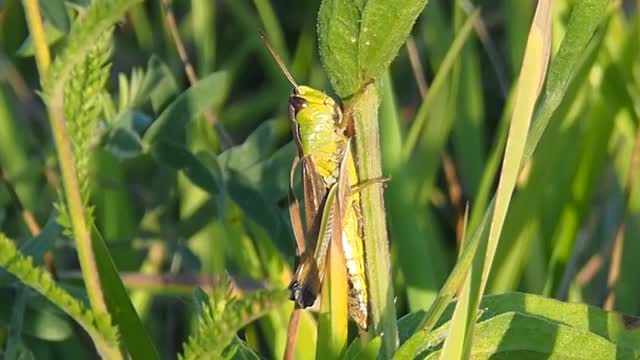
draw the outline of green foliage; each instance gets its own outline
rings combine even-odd
[[[262,316],[284,302],[288,301],[288,291],[282,290],[260,291],[237,298],[232,294],[233,288],[228,277],[220,280],[219,284],[214,288],[212,296],[208,299],[204,298],[205,294],[200,292],[195,301],[202,301],[197,305],[200,310],[200,315],[195,333],[190,336],[188,342],[184,344],[184,350],[181,359],[222,358],[229,358],[236,353],[238,344],[232,345],[232,349],[225,351],[229,345],[234,340],[236,332],[249,323]]]
[[[503,356],[507,358],[518,358],[529,357],[534,358],[547,357],[586,359],[590,358],[607,359],[634,359],[640,354],[618,347],[602,338],[591,333],[580,331],[572,327],[563,325],[559,323],[550,323],[537,317],[514,313],[506,313],[476,325],[477,335],[474,339],[474,346],[470,354],[470,358],[477,359],[488,359]],[[440,352],[436,351],[425,358],[428,359],[439,359]]]
[[[0,234],[0,266],[16,277],[26,285],[32,288],[44,296],[76,321],[89,335],[99,351],[103,356],[107,356],[117,350],[118,331],[112,324],[110,315],[106,313],[96,313],[76,299],[65,290],[57,285],[48,272],[34,266],[30,257],[23,256],[16,248],[12,240],[7,238],[4,234]]]
[[[315,311],[301,311],[294,359],[312,359],[332,351],[326,340],[339,335],[342,358],[445,358],[470,343],[469,358],[639,358],[638,317],[640,301],[635,258],[639,250],[640,193],[632,180],[638,123],[640,22],[636,4],[595,0],[553,2],[554,51],[540,99],[527,98],[537,102],[526,143],[509,134],[519,73],[533,73],[521,65],[534,3],[515,1],[473,3],[482,11],[474,11],[469,1],[407,0],[213,1],[170,2],[161,8],[135,0],[38,0],[46,39],[31,36],[25,23],[26,1],[0,1],[0,170],[19,198],[0,187],[0,225],[8,237],[0,236],[0,357],[95,358],[95,347],[104,358],[154,358],[175,356],[176,344],[184,343],[182,358],[284,358],[291,305],[285,289],[295,268],[294,245],[287,213],[289,176],[294,152],[286,104],[289,88],[259,39],[256,26],[263,28],[299,83],[337,95],[349,104],[368,81],[375,80],[354,106],[358,172],[363,180],[390,175],[391,182],[363,189],[361,196],[371,315],[369,334],[359,334],[351,323],[347,334],[320,322]],[[507,141],[525,145],[522,173],[512,166],[513,194],[487,285],[488,296],[460,291],[469,274],[482,275],[478,260],[485,257],[495,207],[508,208],[491,200],[495,185],[507,179],[499,171]],[[93,254],[87,263],[73,228],[79,217],[71,211],[66,178],[56,172],[57,144],[46,129],[46,116],[60,113],[68,134],[73,176],[78,180],[81,213],[87,218]],[[189,83],[167,17],[173,8],[178,33],[199,80]],[[39,78],[31,59],[38,40],[48,46],[54,60]],[[94,304],[90,286],[99,283],[109,314],[87,309],[83,298]],[[43,229],[38,236],[29,236],[22,216],[31,213]],[[96,267],[94,281],[79,277],[75,249],[83,269]],[[224,149],[215,129],[223,126],[235,143]],[[232,295],[219,274],[232,273],[237,292]],[[471,214],[465,235],[460,235],[466,203]],[[40,83],[47,112],[32,96]],[[185,296],[198,288],[193,307]],[[419,92],[415,80],[427,83],[426,93]],[[297,177],[293,185],[299,199],[302,191]],[[625,235],[612,247],[618,228]],[[200,114],[211,111],[215,125]],[[53,270],[56,281],[37,266]],[[459,316],[456,326],[455,306],[465,309]],[[610,248],[622,248],[619,260]],[[403,47],[407,35],[415,46]]]
[[[639,353],[638,341],[640,330],[635,324],[638,318],[612,313],[587,305],[565,303],[535,295],[519,293],[507,293],[485,297],[480,306],[483,311],[476,326],[476,334],[471,355],[474,358],[485,358],[493,354],[501,356],[516,357],[528,353],[538,353],[542,356],[548,356],[584,358],[636,358]],[[406,342],[411,351],[406,353],[411,359],[417,354],[437,359],[443,341],[450,334],[448,327],[455,303],[451,303],[443,316],[442,325],[429,335],[418,333]],[[403,352],[394,358],[405,359]]]
[[[426,4],[428,0],[405,0],[401,1],[381,0],[361,0],[357,1],[339,0],[324,0],[318,13],[318,36],[319,48],[324,67],[336,93],[342,98],[354,96],[368,80],[380,80],[405,40],[418,16]]]
[[[612,313],[587,305],[565,303],[535,295],[519,293],[508,293],[504,294],[486,296],[480,306],[482,311],[475,329],[474,346],[471,353],[473,358],[485,358],[493,354],[516,357],[526,353],[539,353],[548,356],[590,358],[590,351],[596,358],[633,358],[638,355],[638,339],[640,332],[636,325],[638,318]],[[430,333],[418,332],[409,339],[394,359],[414,358],[417,354],[437,358],[444,340],[453,334],[449,330],[450,321],[455,305],[455,301],[446,310],[437,329]],[[407,316],[401,328],[416,326],[411,316]]]

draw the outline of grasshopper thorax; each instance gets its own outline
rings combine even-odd
[[[329,185],[337,180],[338,166],[346,139],[342,122],[343,118],[342,110],[335,100],[321,91],[305,86],[295,86],[289,98],[290,115],[294,129],[294,134],[301,158],[310,158],[313,162],[317,173],[324,179],[325,183]]]

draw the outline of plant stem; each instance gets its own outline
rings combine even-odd
[[[91,307],[98,312],[108,312],[105,302],[92,245],[91,233],[87,221],[74,166],[74,157],[65,124],[62,92],[58,92],[49,100],[48,112],[57,153],[64,187],[65,198],[69,213],[73,234],[75,240],[84,281]]]
[[[390,358],[397,347],[398,341],[393,289],[391,276],[390,259],[382,185],[378,183],[364,188],[361,193],[361,203],[363,219],[367,275],[369,286],[372,327],[375,334],[383,335],[382,358]],[[355,104],[353,110],[354,118],[358,173],[358,177],[363,181],[381,178],[382,174],[378,119],[379,98],[375,86],[367,86],[363,94]]]
[[[50,55],[46,40],[41,16],[39,7],[38,0],[23,0],[27,22],[33,41],[35,52],[35,58],[39,73],[41,77],[45,74],[50,64]]]
[[[106,307],[92,247],[91,233],[85,217],[85,210],[83,205],[74,165],[74,157],[65,124],[63,102],[63,92],[60,88],[58,91],[53,91],[52,95],[48,102],[48,112],[63,181],[65,195],[70,217],[74,239],[76,244],[84,281],[92,309],[100,313],[108,312]],[[50,56],[44,35],[42,20],[37,0],[25,0],[24,4],[27,21],[34,43],[36,61],[41,79],[45,76],[50,63]],[[65,84],[58,84],[55,88],[63,87]]]

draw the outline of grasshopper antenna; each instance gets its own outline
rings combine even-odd
[[[284,63],[273,47],[271,43],[264,32],[260,31],[260,35],[263,41],[270,52],[276,61],[282,71],[285,75],[289,82],[297,89],[300,86],[296,82]]]

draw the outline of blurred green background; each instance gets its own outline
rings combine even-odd
[[[151,335],[162,358],[175,358],[195,322],[190,296],[197,285],[209,291],[221,273],[230,272],[240,289],[285,288],[291,277],[295,248],[287,213],[287,185],[293,154],[286,101],[291,88],[260,40],[258,32],[264,29],[298,82],[332,93],[318,56],[316,40],[316,16],[321,1],[237,0],[175,1],[172,6],[180,36],[199,78],[218,70],[227,73],[227,82],[211,91],[216,100],[211,110],[233,141],[231,148],[221,140],[204,116],[191,123],[185,133],[177,133],[201,159],[216,156],[224,191],[210,192],[189,169],[183,172],[140,151],[112,120],[130,101],[135,103],[131,124],[147,124],[158,115],[152,97],[163,91],[174,95],[190,86],[167,26],[166,10],[160,1],[148,1],[132,9],[115,30],[111,72],[103,97],[100,123],[94,134],[90,177],[97,225],[130,292],[132,302]],[[517,79],[535,1],[461,1],[457,7],[448,1],[431,0],[418,20],[407,46],[402,48],[382,84],[381,134],[384,174],[393,177],[385,192],[398,315],[428,308],[453,265],[460,247],[463,216],[468,205],[471,225],[477,223],[495,186],[509,121],[510,94]],[[523,291],[571,301],[581,301],[630,314],[640,314],[640,285],[634,260],[640,252],[640,193],[628,180],[640,112],[640,20],[637,1],[611,2],[606,21],[589,47],[559,110],[555,113],[536,153],[521,177],[509,211],[487,292]],[[37,93],[40,86],[20,0],[0,0],[0,169],[39,224],[58,234],[46,245],[52,254],[45,262],[66,289],[84,296],[74,244],[56,229],[54,207],[60,181],[45,108]],[[90,342],[80,329],[43,298],[32,293],[27,301],[22,338],[25,353],[39,359],[93,357]],[[415,150],[406,166],[398,159],[422,98],[442,64],[455,36],[473,6],[481,9],[481,18],[459,54],[448,82],[437,91]],[[290,303],[243,330],[241,336],[265,358],[282,358]],[[0,230],[21,243],[31,237],[17,204],[5,186],[0,187]],[[8,335],[17,294],[15,281],[2,273],[0,284],[0,344]],[[47,33],[54,54],[64,41],[65,19],[43,5]],[[554,45],[559,45],[573,1],[556,1],[553,15]],[[301,340],[313,355],[315,335],[309,313],[304,316]],[[90,0],[65,1],[71,18]],[[609,280],[612,267],[620,270],[616,282]],[[622,258],[612,256],[617,237]],[[624,223],[624,237],[616,236]]]

